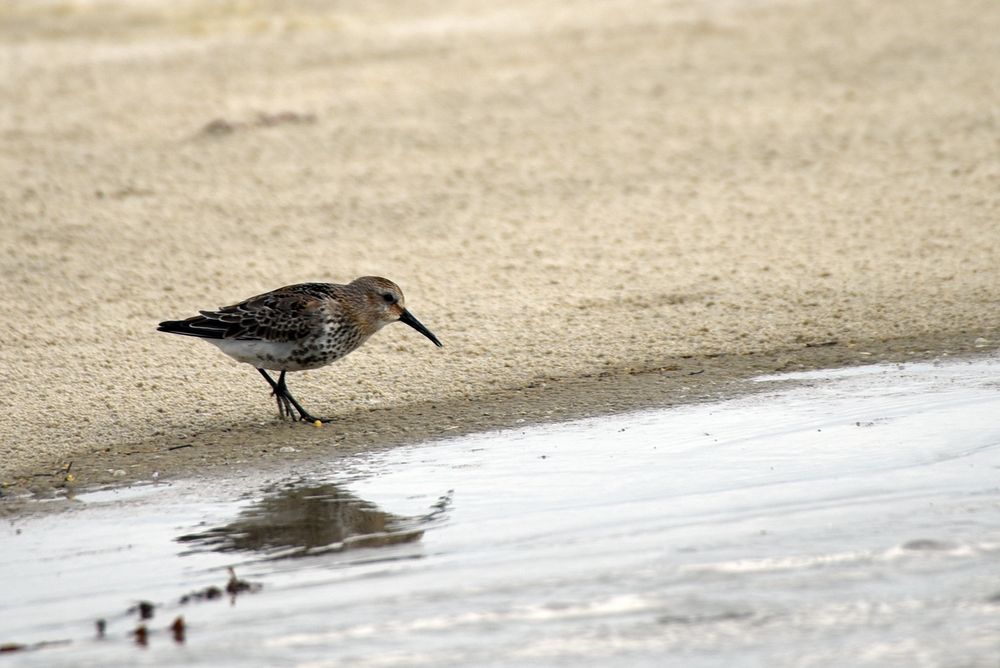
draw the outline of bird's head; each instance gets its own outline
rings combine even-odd
[[[349,286],[354,289],[361,295],[367,312],[372,315],[379,328],[392,322],[401,321],[418,331],[439,347],[444,347],[433,333],[422,324],[406,309],[404,297],[400,288],[390,280],[381,277],[367,276],[355,279]]]

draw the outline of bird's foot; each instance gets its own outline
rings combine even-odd
[[[314,424],[318,422],[324,424],[328,424],[334,422],[334,418],[318,418],[307,413],[303,413],[297,418],[301,421],[309,423]]]
[[[275,397],[281,419],[289,419],[293,420],[297,419],[293,410],[293,406],[288,397],[283,394],[279,394],[275,392],[271,393]]]
[[[324,424],[333,422],[334,418],[319,418],[312,415],[306,411],[291,397],[286,393],[271,392],[276,399],[280,416],[282,420],[300,421],[311,423],[319,422]]]
[[[294,398],[288,390],[285,381],[286,371],[282,371],[276,382],[264,369],[258,368],[258,370],[272,388],[272,394],[275,398],[278,407],[279,415],[282,419],[297,420],[312,423],[329,423],[335,420],[328,418],[317,418],[306,411]]]

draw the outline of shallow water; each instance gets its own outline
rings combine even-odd
[[[731,401],[479,435],[374,454],[275,480],[184,481],[82,495],[75,511],[18,520],[2,527],[0,643],[70,642],[1,656],[3,664],[48,666],[167,665],[423,666],[592,665],[644,666],[871,665],[996,666],[1000,644],[1000,361],[881,366],[759,379],[773,390]],[[181,603],[183,595],[226,584],[228,566],[261,590]],[[145,647],[131,637],[139,614],[125,610],[142,599],[157,604]],[[180,614],[187,624],[183,643],[165,628]],[[97,640],[93,623],[106,619],[107,637]]]

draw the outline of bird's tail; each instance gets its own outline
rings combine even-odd
[[[157,331],[201,338],[221,339],[226,336],[229,325],[203,316],[195,316],[184,320],[159,322]]]

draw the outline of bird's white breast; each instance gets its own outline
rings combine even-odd
[[[223,352],[237,361],[250,364],[258,368],[277,371],[286,370],[292,371],[302,369],[291,361],[292,352],[298,345],[294,342],[272,342],[256,340],[210,339],[209,342],[215,345]]]

